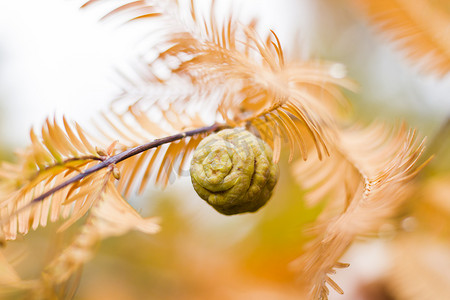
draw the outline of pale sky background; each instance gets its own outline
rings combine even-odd
[[[47,116],[66,114],[71,118],[82,121],[106,105],[117,90],[108,76],[113,74],[112,69],[115,61],[124,60],[125,54],[132,45],[122,43],[104,26],[98,26],[93,17],[78,11],[77,6],[80,2],[74,1],[48,0],[37,1],[29,0],[7,1],[1,0],[0,5],[0,99],[1,133],[8,140],[21,145],[27,142],[29,128],[33,125],[39,127]]]

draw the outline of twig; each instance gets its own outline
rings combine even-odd
[[[113,165],[141,153],[156,147],[182,139],[186,137],[208,132],[213,132],[223,127],[224,126],[216,123],[210,126],[199,128],[154,140],[153,141],[127,150],[108,158],[96,165],[73,177],[35,198],[26,205],[17,210],[13,215],[8,218],[9,219],[13,216],[19,214],[26,209],[37,203],[42,201],[53,194],[66,187],[85,178],[90,175],[100,170]],[[3,219],[0,224],[4,223]]]

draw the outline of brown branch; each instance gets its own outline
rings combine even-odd
[[[13,216],[19,214],[26,209],[37,203],[42,201],[60,190],[93,174],[100,170],[125,160],[136,155],[156,147],[182,139],[186,137],[209,132],[213,132],[224,127],[223,125],[216,123],[210,126],[199,128],[154,140],[148,143],[132,148],[110,157],[104,160],[98,164],[73,177],[35,198],[29,203],[16,211],[13,215],[9,216],[8,220]],[[7,222],[2,220],[0,224]]]

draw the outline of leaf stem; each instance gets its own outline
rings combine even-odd
[[[100,170],[125,160],[136,155],[156,147],[182,139],[186,137],[208,132],[213,132],[223,127],[221,125],[216,123],[210,126],[199,128],[158,139],[156,139],[148,143],[131,148],[108,158],[96,165],[73,177],[35,198],[27,205],[17,211],[17,212],[45,199],[58,191],[68,186],[73,183],[77,182],[94,173]]]

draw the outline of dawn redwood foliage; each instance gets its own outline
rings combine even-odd
[[[148,20],[153,33],[160,37],[148,49],[156,55],[140,58],[145,74],[139,73],[140,80],[124,87],[124,91],[109,110],[100,114],[98,127],[90,133],[65,117],[47,119],[40,132],[30,131],[30,146],[17,154],[17,163],[2,163],[0,170],[0,209],[2,234],[6,240],[13,240],[33,229],[64,219],[59,229],[62,232],[81,219],[84,223],[77,236],[45,267],[39,280],[26,283],[11,271],[12,283],[15,287],[50,294],[54,292],[53,286],[64,283],[92,257],[97,243],[107,237],[121,235],[131,230],[152,234],[159,230],[158,218],[142,218],[126,200],[133,191],[142,193],[149,184],[164,186],[190,166],[192,154],[203,139],[221,132],[245,132],[246,138],[263,143],[262,150],[255,146],[256,157],[245,154],[245,162],[235,168],[240,149],[224,154],[215,148],[209,148],[202,153],[209,163],[220,160],[221,164],[206,172],[237,170],[250,175],[244,182],[240,174],[233,177],[224,190],[206,185],[199,193],[204,198],[222,201],[215,209],[228,214],[257,211],[277,189],[272,190],[276,180],[276,166],[283,158],[290,162],[291,173],[303,188],[307,189],[306,201],[312,205],[328,200],[315,224],[312,241],[292,264],[299,276],[305,299],[328,299],[328,285],[341,294],[343,290],[329,277],[338,268],[348,267],[340,259],[356,238],[373,234],[390,218],[396,214],[409,195],[411,182],[426,160],[420,158],[425,146],[415,131],[401,125],[396,128],[380,123],[364,126],[356,124],[347,111],[349,105],[341,89],[355,90],[355,82],[332,72],[339,64],[317,60],[297,61],[285,57],[278,36],[272,30],[261,36],[257,31],[255,20],[245,25],[232,16],[220,22],[215,19],[213,2],[209,17],[199,12],[193,0],[186,8],[174,0],[148,1],[116,1],[90,0],[82,8],[106,4],[104,19]],[[394,7],[399,11],[399,15],[385,15],[383,21],[374,17],[374,22],[395,39],[401,35],[397,23],[409,22],[414,30],[419,31],[413,20],[402,15],[401,1],[355,1],[372,16],[380,16],[379,11]],[[269,183],[271,189],[263,193],[252,191],[257,205],[247,203],[239,209],[223,201],[235,201],[237,192],[227,192],[238,180],[246,185],[245,194],[257,180]],[[449,47],[437,39],[438,48],[426,70],[442,75],[449,71]],[[408,55],[414,62],[431,52],[425,31],[412,35],[403,45],[421,50]],[[255,171],[258,167],[257,161],[262,161],[269,171]],[[195,167],[202,172],[201,161],[195,160]],[[211,189],[216,189],[220,196],[210,196]],[[171,75],[161,77],[162,68]],[[152,93],[147,87],[155,87],[159,92]]]

